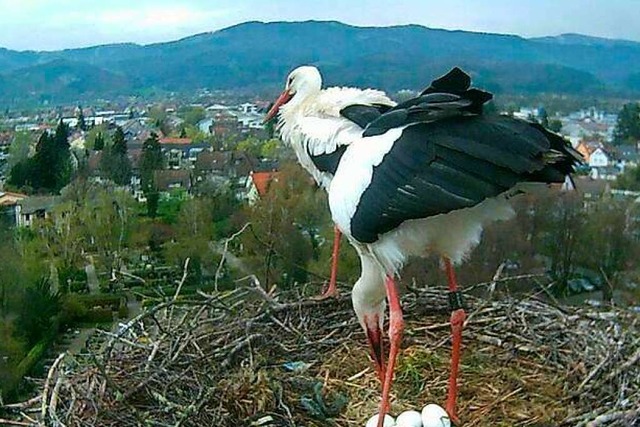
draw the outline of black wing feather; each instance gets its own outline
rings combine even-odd
[[[470,76],[463,71],[459,67],[455,67],[443,76],[433,81],[430,86],[423,91],[421,95],[438,92],[459,93],[464,92],[469,89],[471,82]]]
[[[363,129],[370,123],[378,118],[389,110],[391,106],[379,104],[368,105],[358,104],[354,104],[343,108],[340,112],[340,115],[355,123]]]
[[[494,97],[490,93],[474,88],[470,88],[471,80],[468,75],[456,67],[444,76],[433,81],[430,86],[418,96],[397,105],[370,122],[365,129],[363,137],[380,135],[393,128],[421,122],[428,122],[466,115],[481,115],[483,105]]]
[[[337,169],[340,162],[341,158],[346,150],[347,146],[338,146],[336,150],[330,153],[323,154],[319,155],[311,155],[309,152],[309,156],[316,167],[316,168],[322,172],[326,172],[334,175]]]
[[[521,182],[533,181],[550,182],[562,182],[567,168],[572,167],[578,161],[567,142],[560,137],[530,123],[504,116],[463,116],[443,120],[411,125],[404,129],[401,136],[374,170],[371,183],[363,193],[351,223],[351,233],[357,240],[367,243],[375,242],[381,234],[392,230],[406,220],[424,218],[473,206],[490,197],[498,196]],[[549,164],[546,155],[552,150],[558,151],[560,160]]]

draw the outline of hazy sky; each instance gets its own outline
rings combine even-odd
[[[176,1],[154,0],[0,0],[0,47],[21,50],[29,49],[50,50],[119,42],[134,42],[142,44],[173,40],[197,33],[216,30],[250,20],[270,21],[319,20],[335,20],[359,26],[382,26],[411,23],[437,28],[517,34],[527,37],[575,32],[591,35],[640,41],[640,0],[374,0],[356,1],[319,0],[307,2],[303,0],[185,0]]]

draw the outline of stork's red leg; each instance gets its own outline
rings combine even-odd
[[[454,424],[458,424],[459,422],[456,412],[457,388],[457,381],[459,366],[462,336],[462,332],[466,315],[463,307],[461,294],[458,288],[454,270],[450,259],[445,257],[443,260],[449,283],[449,304],[452,311],[450,320],[452,333],[452,343],[451,366],[449,381],[448,394],[445,408]]]
[[[404,324],[402,310],[396,285],[393,277],[387,276],[385,284],[386,287],[387,299],[389,303],[389,328],[390,350],[383,384],[382,397],[379,414],[378,427],[383,427],[384,415],[389,411],[389,397],[393,380],[395,366],[404,328]]]
[[[341,232],[336,225],[334,228],[334,237],[332,257],[332,262],[330,276],[330,280],[327,289],[316,299],[321,300],[331,297],[339,295],[337,289],[336,285],[337,279],[337,275],[339,252],[341,236]]]

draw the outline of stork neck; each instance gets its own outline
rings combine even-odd
[[[360,256],[361,264],[361,276],[355,284],[352,291],[352,301],[354,309],[362,326],[366,328],[366,319],[376,317],[384,319],[385,299],[386,292],[384,285],[385,276],[384,272],[376,261],[369,255],[356,246]]]

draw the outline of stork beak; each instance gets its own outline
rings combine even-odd
[[[286,88],[277,99],[263,120],[263,124],[267,122],[276,116],[278,112],[280,107],[286,103],[291,99],[292,95]]]

